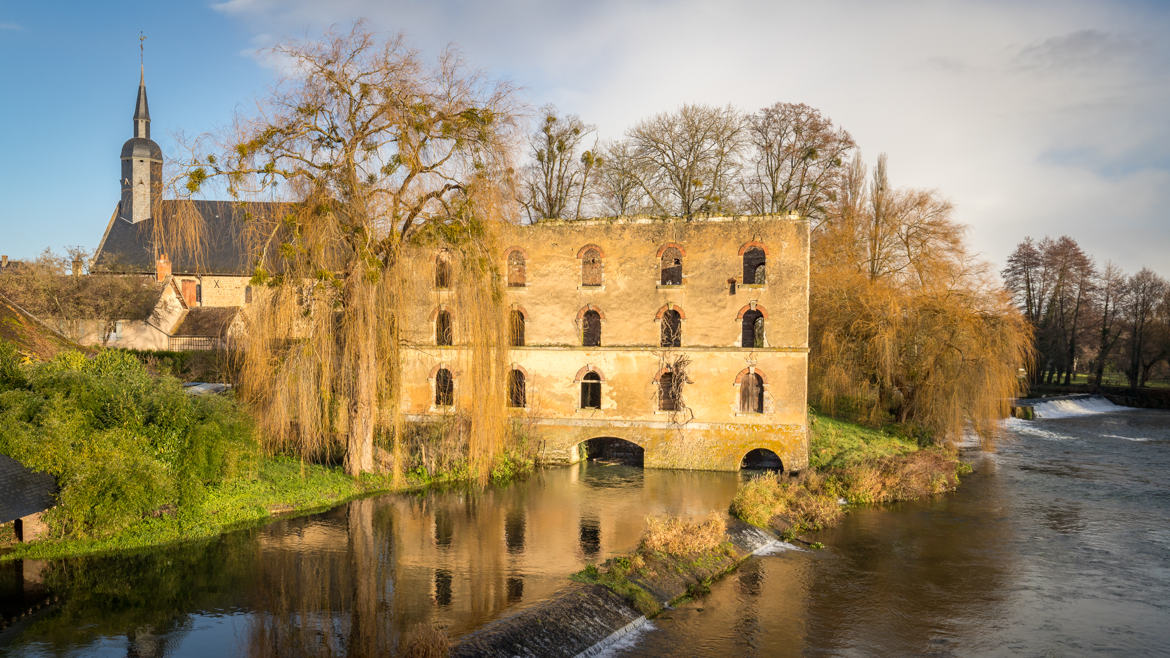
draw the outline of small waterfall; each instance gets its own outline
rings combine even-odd
[[[1086,395],[1082,396],[1073,396],[1047,400],[1037,400],[1032,406],[1037,419],[1056,419],[1106,413],[1112,413],[1129,410],[1132,408],[1117,405],[1099,395]]]

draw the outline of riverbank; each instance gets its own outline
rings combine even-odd
[[[56,559],[157,547],[169,544],[211,538],[230,531],[267,523],[277,518],[302,516],[325,510],[362,497],[390,493],[411,493],[437,487],[462,485],[468,482],[465,474],[407,475],[401,485],[395,485],[389,475],[366,474],[356,480],[340,467],[312,464],[290,457],[279,456],[261,459],[255,479],[235,479],[209,489],[206,496],[180,514],[168,510],[142,519],[111,535],[91,538],[46,539],[25,544],[15,543],[11,533],[0,533],[0,563],[21,559]],[[506,455],[495,471],[502,476],[493,480],[497,484],[526,476],[533,469],[532,462]]]
[[[814,414],[810,419],[810,468],[793,478],[785,474],[765,474],[752,479],[739,488],[731,504],[732,515],[756,526],[772,529],[788,540],[835,525],[846,513],[848,505],[884,503],[918,499],[951,491],[958,487],[960,476],[971,470],[958,459],[957,449],[945,447],[920,447],[917,442],[904,436]]]

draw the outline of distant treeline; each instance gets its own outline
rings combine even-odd
[[[1135,388],[1164,377],[1170,372],[1170,282],[1147,267],[1130,276],[1111,261],[1100,267],[1071,237],[1063,236],[1056,239],[1046,237],[1038,241],[1028,237],[1018,244],[1002,273],[1007,286],[1032,328],[1036,358],[1028,373],[1031,384],[1077,384],[1077,375],[1086,374],[1088,383],[1099,386],[1113,373],[1122,373],[1129,386]]]

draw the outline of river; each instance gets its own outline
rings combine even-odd
[[[975,469],[956,493],[919,503],[855,510],[836,528],[819,535],[823,550],[788,549],[752,559],[702,597],[667,612],[612,652],[631,655],[942,654],[1170,653],[1170,412],[1130,410],[1036,421],[1012,421],[997,453],[966,452]],[[740,479],[737,474],[656,471],[596,464],[541,471],[524,482],[476,493],[461,489],[362,499],[323,513],[236,532],[210,541],[126,555],[0,566],[0,653],[12,655],[362,655],[392,652],[411,627],[436,622],[454,638],[552,595],[578,568],[634,548],[647,515],[679,514],[695,518],[725,509]]]

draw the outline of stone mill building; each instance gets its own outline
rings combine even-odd
[[[545,461],[570,463],[605,451],[634,454],[648,467],[730,470],[760,465],[802,470],[808,463],[807,398],[809,227],[807,220],[789,216],[743,216],[684,220],[636,217],[572,221],[552,220],[506,227],[497,256],[504,290],[508,341],[507,410],[541,440]],[[122,193],[95,256],[93,271],[154,277],[160,287],[159,301],[145,318],[128,318],[108,344],[149,349],[217,348],[238,325],[236,315],[252,298],[243,218],[260,207],[227,201],[197,201],[188,207],[201,214],[207,227],[201,257],[156,253],[152,239],[156,222],[167,222],[177,211],[177,202],[161,199],[162,150],[151,139],[145,84],[140,80],[131,138],[122,149]],[[470,340],[463,329],[450,252],[419,248],[412,255],[429,288],[407,311],[401,403],[408,419],[420,421],[467,412],[478,385],[463,367]]]

